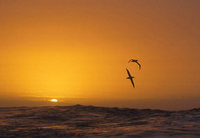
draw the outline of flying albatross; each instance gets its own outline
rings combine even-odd
[[[135,86],[133,80],[134,77],[132,76],[131,75],[128,69],[126,68],[129,78],[128,76],[127,79],[130,79],[133,86],[135,89]]]
[[[139,60],[131,59],[130,59],[128,63],[130,62],[134,62],[138,64],[139,66],[139,71],[141,68],[141,64],[137,61]]]

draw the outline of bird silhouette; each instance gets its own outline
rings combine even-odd
[[[139,71],[141,68],[141,64],[137,61],[139,60],[131,59],[128,61],[128,63],[133,62],[137,63],[139,67]]]
[[[127,79],[130,79],[133,86],[135,89],[135,86],[133,80],[134,77],[132,76],[131,75],[128,69],[126,68],[129,78],[128,76]]]

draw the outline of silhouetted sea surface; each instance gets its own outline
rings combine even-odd
[[[162,110],[140,109],[116,108],[112,108],[89,106],[76,105],[74,106],[46,106],[40,107],[0,107],[0,138],[15,137],[46,137],[50,138],[61,137],[103,137],[171,137],[200,137],[200,109],[195,109],[179,111],[166,111]]]

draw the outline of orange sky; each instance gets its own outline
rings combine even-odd
[[[162,101],[162,99],[187,99],[192,101],[194,97],[200,97],[200,61],[200,38],[200,12],[199,8],[200,4],[199,0],[150,0],[98,0],[8,0],[0,0],[0,92],[1,100],[5,101],[1,106],[6,106],[9,100],[13,98],[16,99],[25,98],[29,99],[37,97],[42,98],[47,97],[62,99],[69,98],[73,98],[77,99],[82,98],[91,101],[95,99],[102,101],[102,99],[110,100],[140,100],[149,99]],[[129,80],[126,80],[127,74],[125,68],[130,68],[137,88],[133,89]],[[135,58],[139,59],[142,65],[142,70],[138,71],[137,65],[127,63],[130,58]]]

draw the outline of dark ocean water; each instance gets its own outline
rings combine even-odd
[[[195,137],[200,137],[200,109],[195,109],[180,111],[166,111],[162,110],[140,109],[116,108],[97,107],[93,106],[86,106],[77,105],[73,106],[58,106],[36,107],[0,107],[0,137],[3,138],[11,137],[15,138],[18,137],[23,138],[30,137],[45,137],[52,138],[59,137],[63,138],[70,137],[114,137],[125,137],[129,138],[140,137],[180,137],[180,138],[184,137],[188,138]]]

